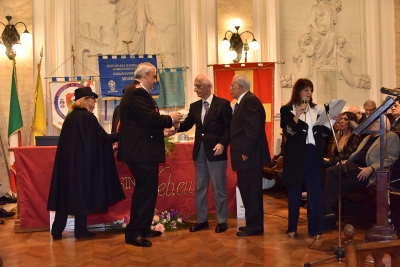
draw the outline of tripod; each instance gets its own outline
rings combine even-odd
[[[339,222],[338,243],[338,247],[336,248],[332,245],[331,250],[335,253],[332,256],[312,262],[308,262],[304,264],[304,267],[308,267],[312,265],[335,257],[337,258],[340,263],[345,256],[344,251],[342,244],[341,223],[341,208],[342,204],[341,193],[342,171],[342,152],[339,147],[338,143],[329,113],[329,105],[325,104],[324,104],[326,115],[327,115],[331,131],[334,137],[334,140],[339,153],[339,159],[338,171],[339,175],[338,180],[339,185],[338,190],[338,218]]]

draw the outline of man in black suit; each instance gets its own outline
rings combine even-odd
[[[235,106],[230,129],[230,137],[232,169],[237,172],[238,181],[238,185],[242,198],[245,209],[246,227],[239,227],[238,236],[262,235],[264,232],[264,222],[262,182],[263,176],[263,165],[271,161],[269,151],[265,130],[266,113],[260,100],[254,94],[250,92],[250,82],[245,75],[235,75],[230,86],[230,91],[233,98],[237,100]]]
[[[130,218],[130,222],[125,229],[125,242],[134,246],[149,247],[153,244],[145,238],[160,236],[161,232],[150,230],[155,207],[158,189],[158,166],[160,162],[165,162],[165,155],[164,136],[170,136],[171,132],[163,129],[178,125],[183,116],[179,113],[172,113],[168,115],[160,115],[157,104],[149,93],[152,89],[157,80],[156,68],[151,64],[147,62],[138,65],[134,75],[134,86],[127,87],[120,103],[120,135],[118,155],[119,159],[126,161],[131,171],[135,177],[135,187],[132,199]]]
[[[187,118],[180,125],[178,131],[181,132],[189,130],[196,124],[195,139],[193,153],[193,160],[195,161],[196,175],[196,190],[195,199],[197,215],[197,223],[190,228],[190,232],[195,232],[209,228],[208,219],[208,189],[211,178],[213,188],[218,223],[215,230],[216,234],[227,231],[228,207],[226,180],[227,156],[227,147],[229,143],[229,130],[232,117],[232,111],[229,101],[218,97],[211,93],[212,86],[211,82],[206,76],[201,74],[196,77],[194,81],[194,90],[201,99],[191,104]]]

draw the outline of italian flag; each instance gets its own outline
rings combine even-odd
[[[265,126],[269,148],[272,158],[274,154],[273,149],[273,121],[274,109],[273,105],[274,91],[274,73],[275,63],[271,62],[266,62],[262,63],[247,63],[243,64],[241,63],[225,65],[221,64],[217,65],[213,65],[214,75],[214,90],[216,95],[231,101],[232,106],[237,102],[232,97],[230,91],[230,85],[234,76],[240,74],[245,75],[250,80],[251,86],[250,91],[256,95],[259,98],[263,105],[266,113],[266,122]]]

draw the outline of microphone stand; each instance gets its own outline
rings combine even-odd
[[[339,174],[338,181],[339,185],[338,190],[338,217],[339,223],[338,242],[338,246],[337,250],[333,245],[331,248],[335,255],[322,259],[312,262],[308,262],[304,264],[304,267],[308,267],[312,265],[313,264],[337,257],[337,259],[340,263],[345,256],[344,250],[342,246],[341,214],[341,209],[342,203],[341,194],[342,172],[342,152],[339,148],[338,143],[329,113],[329,104],[324,104],[326,115],[327,115],[331,131],[334,137],[334,139],[337,149],[339,153],[339,157],[338,174]]]

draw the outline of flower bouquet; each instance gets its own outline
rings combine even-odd
[[[113,223],[116,229],[122,229],[126,227],[130,220],[131,219],[127,216],[124,216],[123,219],[115,221]]]
[[[177,229],[181,229],[185,227],[185,222],[189,217],[189,215],[183,215],[182,212],[177,212],[179,211],[172,209],[169,213],[168,211],[164,211],[159,214],[157,209],[155,209],[153,220],[151,227],[151,230],[161,231],[159,232],[169,231]]]

